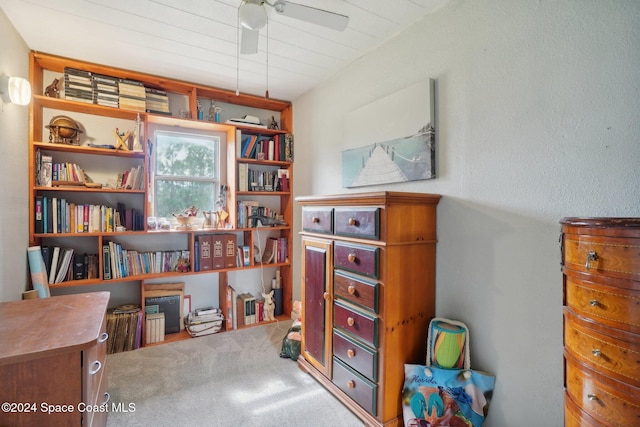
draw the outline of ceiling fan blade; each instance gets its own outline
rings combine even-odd
[[[298,4],[283,0],[279,0],[274,2],[272,6],[278,14],[326,27],[332,29],[340,31],[344,30],[348,24],[349,20],[348,16],[343,15],[311,7]]]
[[[242,54],[256,54],[258,49],[259,31],[255,31],[242,27],[241,39],[240,52]]]

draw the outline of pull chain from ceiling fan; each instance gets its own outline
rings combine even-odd
[[[239,96],[239,69],[240,47],[240,40],[241,35],[240,20],[239,12],[238,10],[237,17],[237,41],[236,46],[237,44],[236,61],[236,96]]]
[[[269,100],[269,22],[267,19],[266,31],[267,35],[266,40],[266,87],[265,98]]]

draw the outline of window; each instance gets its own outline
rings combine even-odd
[[[156,131],[155,136],[155,145],[153,154],[153,205],[154,215],[158,217],[169,217],[174,213],[178,213],[191,206],[196,206],[201,212],[215,209],[215,202],[220,183],[220,137],[216,136],[183,133],[164,131]]]

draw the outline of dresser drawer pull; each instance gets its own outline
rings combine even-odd
[[[597,349],[593,349],[592,351],[592,355],[595,357],[600,357],[601,355],[601,350]]]
[[[320,218],[315,216],[313,217],[312,218],[312,223],[316,223],[316,224],[320,222]]]
[[[103,343],[107,341],[109,336],[108,333],[104,332],[100,337],[98,341],[99,343]]]
[[[348,349],[347,351],[347,355],[350,359],[351,358],[355,357],[355,353],[356,354],[354,349]]]
[[[356,254],[354,253],[350,253],[347,258],[349,262],[355,262],[356,258]]]
[[[92,375],[94,375],[100,371],[101,367],[102,366],[100,361],[96,361],[91,365],[95,368],[89,370],[89,374]]]
[[[354,381],[353,380],[349,380],[347,383],[347,387],[350,389],[356,388],[355,387],[356,385]]]
[[[599,401],[599,397],[598,399],[597,395],[593,394],[588,394],[587,396],[588,400],[593,401]]]
[[[105,399],[101,406],[106,405],[110,400],[110,393],[106,392],[104,394]]]
[[[591,300],[590,299],[589,304],[593,307],[595,307],[599,305],[599,301],[595,299]]]
[[[355,323],[355,319],[352,317],[348,317],[347,319],[347,323],[349,326],[353,326]]]
[[[590,264],[592,261],[596,261],[598,258],[598,256],[596,252],[595,251],[591,251],[587,253],[587,255],[585,267],[588,271],[590,268]]]
[[[353,226],[357,225],[357,220],[355,218],[351,217],[348,220],[348,224],[349,226]]]
[[[329,300],[330,298],[330,294],[328,292],[324,292],[323,294],[323,298],[326,300]]]
[[[356,291],[356,289],[355,285],[351,284],[350,284],[347,289],[347,290],[350,295],[354,295]]]

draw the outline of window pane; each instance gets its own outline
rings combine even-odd
[[[197,207],[200,212],[214,209],[215,186],[213,182],[172,181],[158,180],[155,193],[156,201],[156,209],[155,216],[162,217],[171,217],[171,214],[181,212],[186,208],[193,206]]]
[[[166,132],[159,132],[156,136],[156,175],[170,176],[199,177],[215,177],[215,172],[216,148],[219,143],[219,137],[203,137],[196,135],[183,134]]]

